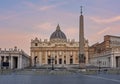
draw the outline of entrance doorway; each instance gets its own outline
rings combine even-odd
[[[48,64],[51,64],[51,59],[48,59]]]
[[[116,57],[116,67],[119,67],[120,69],[120,57]]]
[[[59,64],[62,64],[62,59],[59,59]]]
[[[17,69],[18,67],[18,57],[13,57],[13,69]]]
[[[34,59],[34,65],[36,68],[37,62],[37,56],[35,56]]]
[[[73,59],[71,57],[70,62],[70,64],[73,64]]]

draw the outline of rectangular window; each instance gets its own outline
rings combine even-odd
[[[35,43],[35,46],[38,46],[38,43]]]
[[[64,64],[66,64],[66,60],[64,60]]]

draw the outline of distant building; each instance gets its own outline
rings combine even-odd
[[[104,41],[101,43],[97,43],[93,45],[89,48],[89,60],[90,64],[97,66],[104,67],[116,68],[120,68],[120,37],[116,36],[107,35],[105,36],[104,37]]]
[[[14,47],[14,49],[10,48],[12,49],[6,50],[7,49],[4,50],[0,49],[0,69],[22,69],[26,67],[29,67],[30,63],[30,59],[29,55],[28,55],[23,51],[16,48],[18,47]]]
[[[82,14],[82,6],[81,8],[81,14],[79,18],[79,40],[78,42],[73,39],[74,40],[67,39],[66,35],[61,31],[59,24],[57,25],[56,29],[51,35],[49,40],[45,39],[43,42],[41,39],[36,38],[31,40],[31,56],[32,66],[36,66],[49,65],[52,63],[54,63],[54,65],[64,66],[73,65],[79,65],[79,64],[81,65],[88,64],[88,48],[89,48],[88,44],[88,40],[85,40],[84,35],[84,18]]]
[[[67,39],[66,35],[62,32],[59,25],[57,25],[56,30],[51,34],[49,42],[46,38],[43,42],[41,39],[36,38],[33,40],[31,40],[31,52],[32,66],[39,66],[46,65],[50,65],[52,60],[53,60],[54,65],[57,66],[57,65],[60,66],[60,65],[62,66],[73,65],[77,64],[78,66],[79,62],[79,42],[74,41],[76,40],[71,40]],[[86,40],[84,40],[84,49],[86,60],[85,62],[88,63],[88,41]]]

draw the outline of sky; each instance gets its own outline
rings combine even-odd
[[[56,29],[57,24],[59,24],[62,31],[66,34],[68,40],[69,39],[74,39],[78,42],[79,28],[79,27],[80,6],[83,6],[84,23],[84,27],[85,37],[89,41],[89,45],[91,45],[97,42],[102,42],[104,38],[105,35],[111,35],[120,36],[120,0],[0,0],[0,48],[4,49],[5,48],[7,49],[12,48],[16,45],[19,49],[23,49],[27,54],[30,54],[30,43],[32,38],[33,40],[36,36],[39,39],[43,39],[41,40],[48,39],[49,41],[50,36]]]

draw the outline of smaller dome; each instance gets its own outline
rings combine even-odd
[[[59,23],[56,28],[56,31],[52,33],[52,35],[50,37],[50,41],[57,40],[61,41],[59,40],[63,41],[66,41],[67,40],[66,36],[60,29]]]

